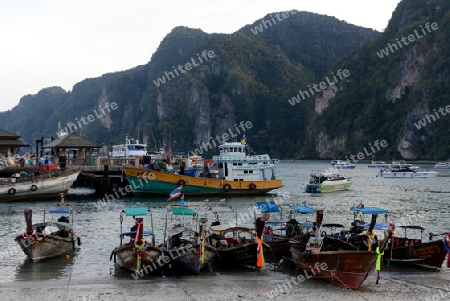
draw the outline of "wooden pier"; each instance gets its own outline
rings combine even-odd
[[[139,162],[134,158],[99,158],[87,157],[89,158],[77,159],[68,159],[65,165],[65,169],[83,169],[77,180],[74,182],[73,187],[82,187],[95,188],[97,196],[113,193],[121,187],[125,187],[128,183],[127,178],[122,176],[122,170],[124,166],[138,166]],[[0,177],[11,177],[12,174],[19,173],[23,171],[28,173],[41,174],[46,173],[41,170],[40,165],[32,164],[26,164],[21,166],[19,165],[3,168],[5,169],[0,170]]]

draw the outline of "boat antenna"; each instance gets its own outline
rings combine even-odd
[[[150,130],[154,144],[155,148],[155,151],[158,150],[155,138],[153,134],[153,132],[151,127],[150,125]]]

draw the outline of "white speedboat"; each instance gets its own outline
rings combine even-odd
[[[350,163],[346,161],[340,160],[336,160],[335,164],[334,166],[339,169],[353,169],[357,166],[354,164]]]
[[[407,166],[401,165],[392,165],[391,167],[386,169],[382,169],[377,175],[377,177],[390,178],[426,178],[435,177],[439,174],[438,173],[434,171],[423,171],[412,168]]]
[[[110,153],[110,157],[115,158],[116,158],[138,157],[147,155],[148,151],[147,152],[147,147],[145,144],[139,143],[139,140],[133,138],[129,139],[128,138],[126,135],[125,144],[115,145],[113,145],[112,150]]]
[[[436,164],[435,164],[434,168],[441,169],[449,169],[450,167],[450,161],[448,162],[440,162]]]

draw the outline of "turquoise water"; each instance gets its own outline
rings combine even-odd
[[[377,206],[390,210],[390,220],[408,224],[420,225],[425,228],[424,239],[428,240],[428,232],[439,233],[448,232],[450,228],[450,170],[437,170],[441,176],[435,178],[415,179],[387,179],[374,177],[380,170],[376,168],[368,168],[366,164],[358,164],[354,170],[342,170],[341,174],[352,177],[353,183],[351,190],[341,192],[309,195],[302,192],[303,185],[308,182],[310,173],[330,168],[329,162],[321,161],[306,161],[286,162],[282,161],[277,167],[277,178],[283,180],[284,186],[269,195],[254,197],[238,197],[226,198],[226,204],[235,208],[241,222],[251,227],[253,220],[249,217],[254,211],[254,202],[273,198],[282,203],[283,217],[287,217],[289,206],[305,203],[312,208],[324,210],[324,222],[335,222],[349,225],[353,218],[349,208],[362,202],[367,206]],[[74,210],[74,230],[81,238],[83,244],[74,257],[68,260],[63,258],[35,263],[30,263],[14,241],[14,237],[25,230],[23,210],[29,208],[34,211],[33,222],[41,222],[43,217],[42,212],[55,204],[54,202],[0,203],[0,244],[3,248],[0,252],[0,283],[6,283],[55,279],[66,281],[93,279],[94,281],[109,282],[118,278],[132,279],[130,273],[117,270],[110,258],[111,251],[118,245],[120,228],[119,217],[120,212],[127,205],[138,203],[148,205],[152,211],[154,230],[157,243],[163,242],[167,208],[172,204],[179,204],[178,199],[167,203],[166,198],[125,198],[112,202],[103,202],[99,199],[87,198],[75,198],[65,200]],[[185,204],[198,211],[201,217],[206,216],[210,221],[215,218],[207,209],[202,198],[185,198]],[[270,265],[260,273],[276,277],[293,271],[271,269]],[[222,223],[232,221],[237,217],[233,214],[221,214]],[[125,218],[123,229],[128,230],[133,224],[132,220]],[[209,198],[209,206],[219,204],[219,197]],[[144,222],[144,228],[148,230],[152,226],[148,216]],[[433,164],[418,164],[422,168],[432,170]],[[313,220],[314,216],[306,216],[297,217],[301,220]]]

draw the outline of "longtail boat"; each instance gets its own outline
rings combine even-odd
[[[199,177],[194,177],[177,173],[173,170],[156,170],[144,168],[132,167],[125,167],[124,171],[134,194],[138,196],[143,195],[148,195],[165,196],[175,189],[181,186],[183,187],[183,193],[187,196],[252,195],[263,194],[274,189],[282,187],[282,181],[275,178],[275,164],[267,154],[259,155],[253,155],[247,144],[240,142],[232,142],[219,145],[219,155],[213,157],[213,163],[205,167],[202,173],[205,176]]]
[[[371,246],[370,242],[364,241],[363,246],[356,246],[349,242],[338,237],[324,236],[319,248],[312,245],[308,246],[308,237],[291,248],[293,259],[297,267],[314,276],[316,276],[326,281],[345,288],[355,289],[359,289],[364,281],[375,269],[377,254]],[[380,252],[384,250],[391,233],[389,229],[387,229],[383,240],[380,245]],[[377,213],[373,213],[370,231],[372,231],[376,221]]]
[[[280,207],[273,201],[266,201],[262,202],[256,202],[256,205],[260,210],[265,220],[264,234],[263,236],[264,248],[275,256],[282,256],[290,254],[290,247],[297,242],[297,240],[302,239],[305,234],[303,231],[308,228],[312,228],[316,229],[315,226],[320,227],[323,215],[323,210],[318,210],[316,223],[306,222],[308,223],[300,223],[295,218],[291,218],[288,220],[282,220],[269,221],[270,214],[281,213]],[[301,214],[313,213],[317,211],[305,205],[306,206],[290,206],[291,209]]]
[[[120,227],[121,231],[120,235],[120,244],[111,252],[110,261],[114,256],[114,262],[118,264],[121,267],[136,272],[140,272],[142,276],[144,270],[148,274],[160,270],[161,267],[165,265],[162,256],[163,250],[155,245],[155,236],[153,231],[144,231],[143,224],[145,219],[135,216],[146,216],[150,210],[145,206],[132,206],[128,207],[120,213]],[[130,231],[122,232],[123,215],[133,217],[135,224]],[[150,236],[151,240],[149,241],[145,240],[143,236]],[[151,224],[153,224],[151,214]],[[128,239],[127,242],[123,240]]]
[[[338,239],[326,236],[323,239],[321,248],[307,247],[308,237],[301,242],[291,247],[291,253],[296,266],[310,276],[319,278],[323,280],[341,287],[358,290],[364,281],[375,269],[377,257],[377,253],[372,251],[360,251],[356,246]],[[380,247],[380,251],[384,250],[389,234],[388,233]]]
[[[38,261],[63,255],[70,256],[77,247],[76,245],[81,245],[80,239],[74,234],[72,225],[69,216],[71,211],[69,206],[59,206],[53,207],[47,211],[51,214],[63,214],[57,221],[52,221],[46,222],[44,213],[44,222],[33,224],[32,221],[32,209],[25,209],[24,213],[26,225],[26,231],[15,237],[15,241],[19,244],[24,253],[33,261]]]
[[[257,218],[255,221],[255,229],[238,225],[221,225],[219,221],[213,222],[210,228],[212,232],[210,236],[212,246],[216,248],[218,261],[217,262],[219,266],[224,266],[228,267],[237,266],[246,266],[252,268],[259,268],[264,267],[265,263],[264,260],[262,234],[263,232],[265,222],[263,218]],[[224,207],[216,207],[211,210],[217,215],[218,212],[233,212],[232,209]]]
[[[197,229],[185,225],[184,220],[184,216],[190,216],[197,221],[197,212],[188,207],[180,206],[181,207],[172,206],[171,210],[173,215],[179,216],[183,216],[183,222],[174,226],[168,233],[168,238],[163,246],[164,250],[164,254],[170,258],[172,263],[175,267],[179,266],[188,270],[198,275],[202,269],[208,266],[209,262],[216,256],[216,249],[209,244],[209,242],[206,231],[207,218],[201,218]]]
[[[384,260],[389,263],[415,266],[435,270],[439,270],[442,266],[447,252],[445,249],[443,240],[441,239],[432,241],[432,237],[440,235],[430,235],[428,242],[424,242],[423,237],[424,228],[416,225],[403,225],[385,222],[383,223],[376,223],[372,228],[376,230],[385,230],[390,228],[392,232],[392,236],[390,242],[385,251]],[[361,239],[361,234],[356,234],[363,231],[367,228],[369,224],[363,221],[356,221],[355,217],[355,225],[356,233],[348,240],[356,245],[361,244],[365,239]],[[379,208],[369,207],[364,208],[350,207],[355,214],[360,213],[363,215],[370,214],[376,210],[380,213],[385,213],[387,218],[388,210]],[[408,231],[415,230],[420,231],[420,238],[412,238],[407,236]],[[399,234],[399,230],[404,230],[403,235]]]

